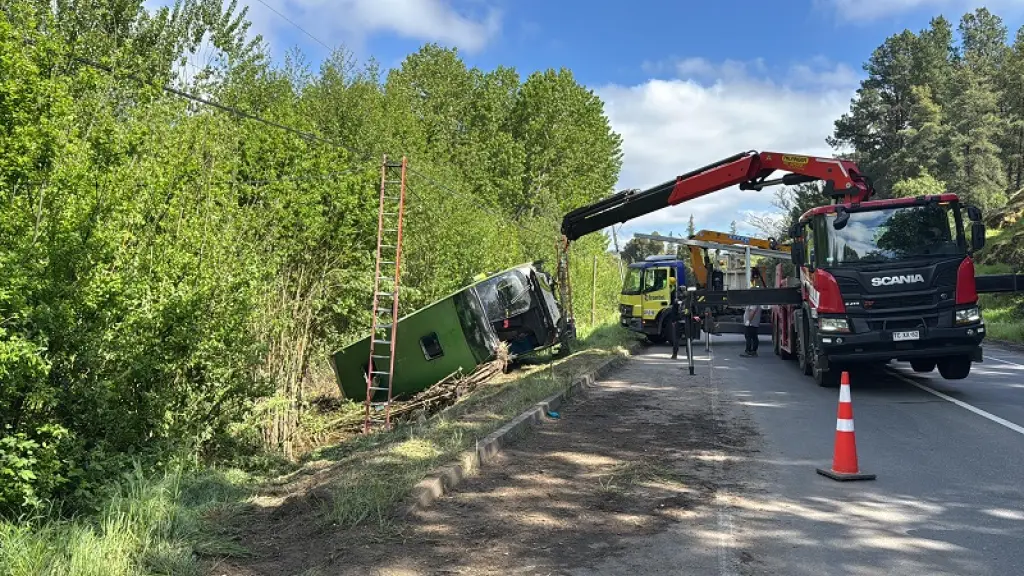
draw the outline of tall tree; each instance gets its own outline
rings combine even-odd
[[[532,73],[522,86],[512,116],[514,137],[525,147],[526,165],[518,197],[511,199],[519,214],[536,216],[544,213],[559,216],[573,206],[578,206],[605,196],[613,189],[622,160],[621,137],[612,131],[601,102],[594,92],[578,84],[569,69]]]
[[[962,17],[959,27],[962,46],[960,53],[962,64],[971,69],[980,81],[995,84],[995,80],[1007,54],[1007,29],[1001,18],[993,14],[986,8],[982,7],[971,13],[966,14]]]
[[[1000,107],[1005,122],[1002,135],[999,141],[1002,151],[1002,159],[1005,166],[1008,186],[1012,191],[1020,190],[1024,185],[1024,26],[1017,33],[1011,49],[1007,54],[1001,70],[1000,87]]]
[[[661,254],[665,252],[665,243],[655,240],[643,239],[633,237],[625,245],[621,253],[622,259],[628,263],[640,262],[649,256]],[[657,231],[652,234],[657,236]]]
[[[983,209],[992,209],[1002,206],[1006,200],[1006,175],[1001,159],[1001,151],[997,143],[1004,129],[998,113],[998,95],[991,90],[991,84],[970,67],[964,67],[958,73],[958,80],[961,86],[960,91],[950,104],[951,132],[949,150],[951,158],[951,167],[948,184],[949,190],[960,195],[965,201],[974,203]]]
[[[909,127],[911,98],[918,43],[918,37],[908,30],[886,39],[882,46],[875,50],[864,67],[869,76],[862,81],[851,106],[851,111],[836,121],[834,134],[827,141],[836,148],[852,147],[854,157],[866,172],[871,175],[881,195],[887,195],[893,183],[901,178],[914,175],[913,170],[900,156],[906,145],[904,130]]]

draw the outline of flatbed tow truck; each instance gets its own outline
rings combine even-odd
[[[773,305],[772,330],[780,355],[796,358],[804,372],[823,386],[838,386],[841,371],[854,366],[909,360],[915,370],[927,371],[937,367],[945,379],[962,379],[969,375],[972,363],[981,362],[985,325],[978,303],[979,292],[1012,292],[1024,288],[1024,274],[976,275],[972,255],[985,244],[985,229],[979,208],[963,205],[955,194],[876,200],[870,179],[852,161],[784,153],[747,151],[694,170],[646,190],[626,190],[568,213],[563,217],[560,267],[566,265],[570,242],[594,231],[735,186],[748,190],[821,181],[832,202],[805,212],[790,231],[791,258],[798,276],[759,290],[693,290],[694,313],[707,306]],[[571,299],[571,289],[565,282],[561,294]],[[772,179],[768,178],[779,171],[787,173]]]
[[[702,230],[687,238],[642,234],[634,234],[634,238],[643,239],[685,246],[690,252],[690,260],[693,271],[692,285],[699,290],[723,291],[728,290],[741,290],[756,285],[767,289],[767,269],[753,264],[752,256],[790,259],[789,246],[779,245],[774,238],[763,239],[714,231]],[[745,331],[742,319],[744,308],[722,304],[707,307],[698,324],[705,333],[717,335],[728,333],[741,334]],[[771,322],[772,310],[767,306],[763,306],[759,334],[764,335],[772,334]],[[728,253],[721,270],[710,256],[710,250]],[[729,263],[736,255],[742,255],[742,266],[730,269]],[[621,311],[625,315],[625,306]]]

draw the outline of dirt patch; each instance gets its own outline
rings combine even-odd
[[[585,396],[564,407],[559,420],[544,425],[431,508],[401,522],[358,526],[344,531],[316,522],[314,506],[296,504],[277,507],[277,513],[259,520],[273,522],[275,529],[248,535],[256,557],[218,564],[211,573],[228,575],[333,574],[425,575],[442,574],[566,574],[628,551],[639,538],[664,532],[674,525],[710,515],[720,489],[736,490],[722,461],[756,450],[756,436],[742,418],[729,417],[730,406],[716,394],[706,375],[688,376],[683,363],[635,360]]]

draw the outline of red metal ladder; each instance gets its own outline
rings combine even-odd
[[[386,154],[382,161],[379,204],[378,233],[369,354],[367,368],[367,392],[366,397],[364,431],[369,433],[375,424],[382,424],[387,431],[391,428],[392,385],[395,368],[396,334],[397,335],[403,216],[406,190],[406,173],[407,161],[404,156],[400,162],[388,161]]]

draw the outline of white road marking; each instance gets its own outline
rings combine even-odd
[[[719,537],[716,549],[718,562],[719,576],[733,576],[735,572],[732,566],[732,559],[731,546],[736,540],[732,515],[729,509],[729,494],[728,489],[723,487],[715,498],[718,504],[717,519]],[[714,376],[715,360],[713,346],[709,346],[708,355],[709,364],[708,383],[711,394],[711,402],[712,420],[714,424],[717,437],[719,418],[718,396],[719,390]],[[715,467],[717,476],[723,477],[723,460],[716,460]]]
[[[1024,365],[994,357],[985,355],[984,358],[989,360],[993,360],[1002,363],[1024,368]]]
[[[1020,434],[1024,435],[1024,427],[999,417],[967,403],[949,396],[922,384],[914,380],[899,373],[893,372],[892,374],[898,378],[920,389],[952,403]]]

